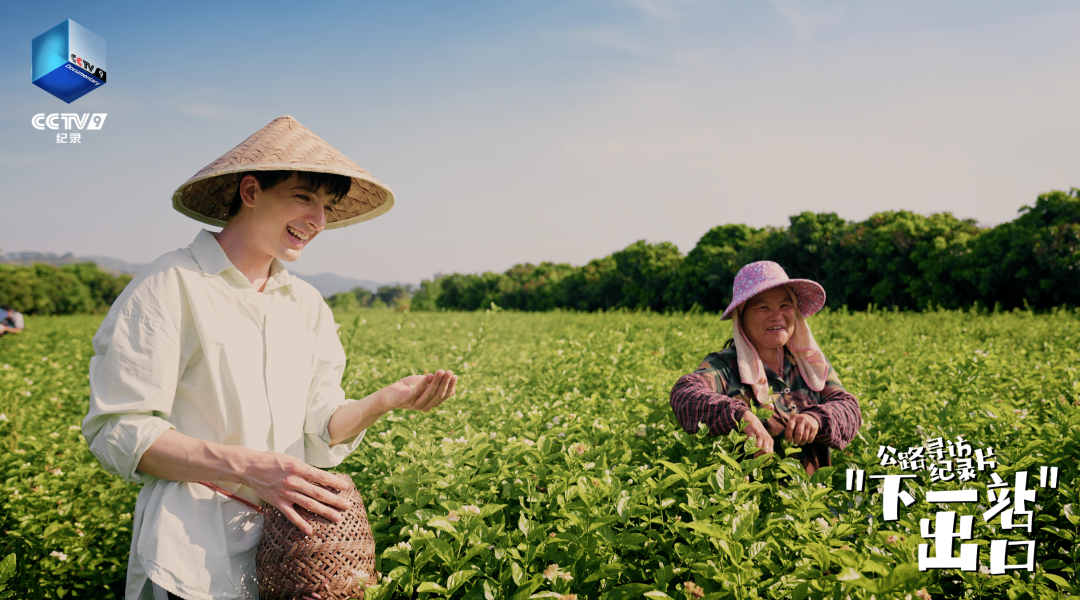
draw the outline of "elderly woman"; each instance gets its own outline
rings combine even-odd
[[[780,265],[767,260],[744,265],[735,278],[732,301],[720,318],[733,320],[733,337],[722,351],[708,355],[695,372],[681,377],[672,389],[670,403],[679,422],[686,431],[694,434],[704,422],[712,435],[724,434],[738,427],[739,419],[746,422],[745,434],[756,436],[758,455],[772,451],[780,437],[803,448],[799,458],[808,474],[831,464],[830,448],[845,448],[854,436],[862,421],[857,398],[846,391],[815,341],[805,320],[823,307],[826,293],[818,283],[803,279],[790,279]],[[750,406],[767,409],[772,414],[763,422],[750,410]]]

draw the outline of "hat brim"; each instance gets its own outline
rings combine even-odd
[[[803,279],[790,279],[785,281],[774,281],[766,282],[750,290],[743,299],[734,299],[721,316],[721,320],[728,320],[732,318],[733,312],[755,296],[763,292],[782,286],[790,286],[795,294],[798,308],[803,317],[808,317],[818,312],[824,307],[826,296],[824,289],[820,284],[811,280]]]
[[[328,168],[324,166],[291,163],[286,165],[241,165],[230,167],[188,180],[173,193],[172,202],[175,210],[195,220],[212,226],[223,227],[228,223],[230,203],[236,192],[242,174],[257,171],[295,171],[336,174],[350,177],[352,184],[349,191],[331,210],[325,229],[335,229],[376,218],[389,211],[394,206],[394,194],[389,188],[369,175],[345,169]]]
[[[290,116],[286,115],[276,119],[190,178],[173,193],[172,202],[175,209],[186,216],[209,225],[224,227],[229,221],[229,207],[235,197],[241,174],[254,171],[292,171],[335,174],[350,177],[351,185],[345,196],[331,207],[327,217],[326,229],[333,229],[372,219],[389,211],[394,206],[394,195],[390,189]]]

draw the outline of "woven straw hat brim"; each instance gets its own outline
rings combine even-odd
[[[229,206],[234,198],[241,174],[254,171],[300,171],[335,174],[350,177],[352,182],[349,192],[331,209],[327,219],[326,229],[334,229],[372,219],[389,211],[394,206],[394,194],[389,188],[287,114],[276,119],[182,184],[172,195],[173,206],[178,212],[203,223],[223,228],[227,223]]]

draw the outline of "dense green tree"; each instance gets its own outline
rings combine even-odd
[[[351,292],[339,292],[326,299],[328,305],[335,310],[347,311],[357,309],[361,307],[355,294]]]
[[[0,265],[0,303],[6,303],[23,313],[41,315],[105,312],[131,279],[127,274],[115,277],[101,271],[92,262],[59,267],[43,264],[36,264],[32,266]]]
[[[453,274],[441,279],[442,290],[436,302],[437,307],[454,310],[474,310],[489,307],[492,302],[497,302],[500,298],[499,286],[502,276],[498,274],[488,272],[480,275],[472,274]]]
[[[667,305],[664,298],[665,292],[674,282],[684,259],[675,245],[669,242],[650,244],[643,240],[639,240],[626,248],[613,254],[617,276],[621,285],[621,297],[617,306],[636,309],[650,309],[661,312]]]
[[[433,311],[439,308],[437,303],[441,290],[441,278],[436,278],[432,280],[424,280],[420,283],[420,287],[414,294],[411,300],[411,309],[419,311]]]
[[[687,256],[666,295],[666,300],[669,305],[686,310],[696,305],[710,312],[722,311],[730,301],[734,276],[746,261],[746,256],[762,245],[768,231],[739,224],[717,226],[706,232]]]
[[[925,216],[906,211],[882,211],[861,222],[847,222],[834,213],[803,213],[790,217],[788,228],[754,228],[739,224],[720,225],[708,231],[684,258],[673,244],[638,241],[622,250],[579,267],[549,263],[516,265],[503,274],[452,275],[439,280],[437,299],[429,303],[441,308],[472,310],[496,304],[520,310],[548,310],[559,307],[587,311],[617,308],[690,310],[694,306],[717,313],[729,304],[735,275],[742,266],[753,261],[772,260],[782,265],[791,277],[814,279],[826,288],[828,306],[862,310],[871,305],[902,310],[921,310],[999,304],[1010,309],[1028,304],[1037,309],[1080,303],[1080,189],[1069,193],[1058,191],[1040,195],[1034,207],[1024,207],[1016,220],[987,230],[947,213]]]
[[[947,212],[928,217],[905,211],[889,211],[875,214],[863,222],[857,223],[841,238],[841,248],[830,260],[827,277],[822,282],[833,297],[832,305],[845,304],[853,309],[862,310],[872,303],[881,307],[904,309],[923,309],[935,305],[946,306],[969,305],[972,300],[965,296],[964,286],[958,284],[956,277],[960,259],[967,251],[968,244],[980,231],[971,220],[960,221]]]
[[[1000,303],[1006,309],[1023,307],[1025,303],[1034,308],[1044,309],[1064,304],[1080,306],[1080,190],[1073,188],[1070,193],[1055,191],[1040,195],[1033,207],[1023,206],[1017,220],[999,225],[979,236],[972,245],[964,273],[986,304]]]
[[[853,226],[834,213],[819,213],[804,212],[789,218],[789,226],[786,231],[769,229],[759,239],[759,244],[749,247],[738,257],[740,265],[755,260],[772,260],[782,265],[790,277],[811,279],[820,283],[825,287],[830,305],[841,306],[846,298],[843,292],[845,282],[841,266],[848,248],[847,240]]]
[[[411,287],[398,285],[384,285],[379,287],[375,293],[375,296],[389,306],[395,306],[399,302],[411,297]]]
[[[599,259],[594,259],[579,269],[566,279],[565,288],[566,307],[584,311],[606,310],[617,306],[622,297],[622,283],[618,275],[616,262],[613,257],[609,256]]]
[[[72,274],[89,288],[90,296],[94,304],[94,310],[98,312],[106,311],[116,299],[131,280],[132,276],[125,274],[113,276],[101,270],[93,263],[80,263],[62,266],[61,270]]]

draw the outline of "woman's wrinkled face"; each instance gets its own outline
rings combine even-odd
[[[758,350],[783,348],[794,332],[796,317],[796,307],[789,294],[786,287],[781,286],[761,293],[748,300],[741,310],[743,330]]]

